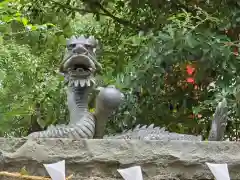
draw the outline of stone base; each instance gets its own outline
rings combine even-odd
[[[181,180],[191,179],[198,180],[214,179],[212,174],[204,162],[223,163],[227,163],[229,168],[231,179],[240,179],[240,143],[232,142],[187,142],[173,141],[169,142],[153,141],[125,140],[88,140],[76,141],[68,139],[42,139],[30,140],[14,138],[15,139],[0,138],[0,148],[1,152],[0,161],[0,171],[19,172],[21,168],[25,166],[30,175],[35,175],[46,176],[48,175],[43,166],[43,163],[54,163],[61,160],[66,160],[66,175],[74,174],[73,180],[109,180],[122,179],[117,170],[119,168],[125,168],[137,165],[141,166],[145,180]],[[0,177],[0,180],[13,180],[13,178]]]

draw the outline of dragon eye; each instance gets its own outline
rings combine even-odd
[[[87,50],[93,49],[93,46],[88,44],[83,45],[85,46],[85,48],[89,49]]]
[[[67,49],[70,50],[71,50],[76,47],[76,44],[69,44],[68,46],[67,44]]]

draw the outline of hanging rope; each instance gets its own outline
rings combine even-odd
[[[27,180],[53,180],[50,178],[45,177],[37,176],[23,175],[19,173],[10,173],[5,171],[1,171],[0,174],[0,176],[4,176],[17,178]],[[71,180],[73,176],[74,175],[71,175],[67,177],[66,180]]]

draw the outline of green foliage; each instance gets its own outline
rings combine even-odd
[[[0,74],[1,88],[0,86],[1,135],[12,133],[16,136],[25,135],[32,131],[44,129],[50,124],[67,122],[68,118],[62,81],[62,77],[57,74],[58,66],[61,60],[66,38],[74,34],[82,34],[93,35],[99,39],[101,43],[99,60],[105,69],[100,73],[100,85],[114,84],[125,93],[126,101],[112,118],[108,125],[110,133],[133,127],[137,124],[147,124],[154,123],[161,126],[166,126],[170,131],[207,135],[211,118],[216,105],[223,97],[227,99],[230,111],[229,115],[231,120],[227,129],[229,138],[236,136],[240,110],[239,99],[239,57],[237,50],[239,46],[239,33],[240,5],[237,0],[192,1],[142,0],[114,0],[110,1],[102,0],[81,1],[71,0],[18,0],[20,1],[6,0],[0,2],[0,13],[1,17],[0,30],[0,63],[1,67]],[[185,69],[187,64],[193,64],[196,69],[194,76],[196,85],[186,83],[187,74]],[[189,115],[201,113],[202,117],[192,119]],[[174,110],[170,110],[169,106],[173,106]]]
[[[11,135],[18,136],[27,135],[28,133],[46,128],[48,124],[64,123],[68,121],[68,116],[67,108],[65,104],[65,94],[63,88],[63,77],[58,74],[58,66],[61,60],[63,48],[65,45],[64,31],[60,30],[62,26],[54,25],[51,21],[47,22],[43,22],[39,25],[34,23],[26,16],[24,11],[19,11],[21,5],[15,1],[2,1],[0,5],[1,9],[2,19],[3,21],[1,25],[6,28],[1,28],[2,40],[0,46],[1,86],[0,91],[1,101],[1,118],[0,125],[1,123],[0,135]]]
[[[128,69],[119,78],[125,85],[125,89],[128,89],[127,97],[127,101],[122,108],[123,113],[120,113],[110,125],[122,129],[133,126],[136,124],[147,124],[154,123],[158,125],[167,127],[171,131],[183,133],[192,133],[197,134],[201,133],[206,136],[210,125],[213,112],[218,102],[223,98],[227,98],[229,106],[231,120],[228,127],[228,137],[233,138],[232,130],[235,131],[239,121],[239,116],[238,103],[236,98],[238,94],[239,75],[237,73],[239,70],[239,56],[233,52],[233,48],[239,46],[238,42],[231,42],[231,36],[223,35],[212,28],[205,29],[208,23],[213,27],[223,26],[222,21],[214,17],[208,16],[210,15],[200,9],[197,17],[185,12],[177,14],[167,19],[171,21],[163,27],[161,31],[146,35],[149,39],[148,45],[136,56],[135,60],[128,65]],[[176,85],[187,77],[184,71],[178,72],[173,71],[173,66],[190,61],[197,61],[197,66],[196,83],[202,87],[198,92],[198,98],[194,99],[194,86],[190,85],[184,91]],[[193,119],[188,117],[193,113],[195,114],[202,113],[201,119]],[[177,104],[179,108],[177,112],[172,112],[168,107]],[[166,82],[165,75],[174,77]],[[166,86],[170,83],[170,88]]]
[[[1,114],[2,114],[0,123],[2,128],[6,133],[6,129],[10,131],[20,126],[31,127],[31,123],[36,120],[43,128],[50,123],[53,123],[61,117],[66,107],[64,106],[65,98],[63,95],[62,77],[57,74],[51,67],[46,68],[46,64],[44,64],[45,55],[38,57],[31,54],[28,46],[20,45],[16,46],[15,42],[9,43],[0,45],[0,63],[2,74],[5,76],[2,78],[1,85]]]

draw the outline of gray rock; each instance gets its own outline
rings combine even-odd
[[[179,141],[170,141],[166,142],[156,141],[125,140],[117,139],[93,139],[77,141],[69,139],[37,139],[33,140],[21,139],[14,139],[0,138],[0,148],[1,152],[0,161],[0,171],[17,172],[24,166],[30,175],[39,175],[43,176],[47,174],[42,164],[45,163],[53,163],[65,159],[66,165],[67,175],[74,174],[74,180],[83,180],[87,179],[104,180],[109,180],[122,179],[117,171],[118,168],[125,168],[137,165],[141,166],[145,180],[157,180],[164,179],[168,180],[191,179],[197,180],[210,179],[214,179],[205,162],[222,163],[227,163],[229,168],[231,179],[240,179],[240,143],[224,141],[225,142],[201,142]],[[1,180],[14,180],[9,178],[0,177]]]

